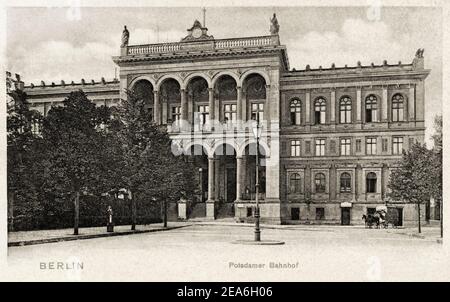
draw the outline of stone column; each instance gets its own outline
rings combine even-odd
[[[236,163],[237,167],[236,172],[236,200],[241,200],[242,194],[243,182],[243,170],[245,170],[245,168],[243,166],[243,160],[242,156],[238,156],[237,158],[236,156]]]
[[[242,88],[239,86],[236,87],[237,93],[237,117],[238,121],[242,121],[244,120],[243,116],[243,112],[242,95]]]
[[[382,96],[381,113],[381,121],[387,121],[388,117],[388,90],[387,92],[388,87],[387,86],[383,86]]]
[[[167,124],[168,116],[168,100],[164,99],[162,101],[162,119],[161,123],[165,125]]]
[[[188,117],[188,110],[186,94],[186,90],[183,88],[181,90],[180,88],[181,102],[181,119],[185,121],[187,121]]]
[[[212,88],[208,88],[209,98],[209,118],[211,122],[215,119],[214,102],[214,89]]]
[[[336,93],[335,89],[333,89],[331,90],[330,107],[330,123],[333,124],[335,123],[336,117],[335,119],[336,99]]]
[[[305,119],[306,125],[309,125],[310,123],[310,115],[311,111],[310,106],[310,91],[307,91],[305,95]]]
[[[156,90],[153,91],[154,95],[154,109],[153,107],[154,120],[155,124],[159,125],[161,122],[160,116],[161,118],[160,109],[159,96],[159,92]]]
[[[361,95],[361,87],[357,87],[356,93],[356,122],[361,122],[361,108],[362,104]]]
[[[208,160],[208,198],[206,206],[206,217],[214,219],[215,217],[215,200],[214,196],[215,190],[215,159],[209,157]]]

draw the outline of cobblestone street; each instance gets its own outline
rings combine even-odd
[[[444,280],[447,273],[443,268],[449,265],[448,257],[442,246],[433,238],[418,238],[407,235],[416,229],[383,230],[360,227],[325,226],[277,226],[263,227],[262,239],[284,240],[286,245],[276,246],[253,246],[233,244],[236,239],[253,239],[253,229],[250,225],[201,223],[195,225],[162,232],[54,243],[20,247],[10,247],[8,261],[9,270],[8,279],[14,279],[25,276],[30,279],[47,280],[87,280],[192,281],[324,281],[328,280],[343,281],[371,281],[420,280]],[[51,263],[64,262],[64,268],[49,268]],[[71,263],[82,263],[83,269],[70,268]],[[439,230],[435,228],[432,233],[438,235]],[[275,268],[281,264],[286,268]],[[431,232],[427,228],[423,228],[425,232]],[[249,268],[255,264],[259,268]]]

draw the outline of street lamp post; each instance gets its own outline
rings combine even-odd
[[[259,140],[261,133],[261,127],[259,126],[259,122],[257,119],[256,123],[256,127],[253,128],[253,133],[256,139],[256,178],[255,187],[256,191],[255,202],[256,202],[255,215],[256,220],[255,221],[255,241],[261,241],[260,220],[259,196]]]

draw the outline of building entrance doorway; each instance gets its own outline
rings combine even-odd
[[[230,167],[226,169],[226,202],[231,203],[229,202],[234,202],[236,199],[236,168],[234,167]]]
[[[351,209],[349,208],[341,208],[341,225],[350,225],[350,217]]]

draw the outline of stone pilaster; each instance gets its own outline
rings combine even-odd
[[[180,89],[181,101],[181,119],[185,121],[189,120],[188,119],[188,110],[186,94],[186,90],[184,89]]]
[[[330,123],[333,124],[335,123],[336,117],[335,119],[336,105],[336,90],[334,89],[331,90],[330,105]]]
[[[388,119],[388,88],[387,86],[383,86],[382,95],[381,114],[381,121],[387,121]]]
[[[243,116],[243,112],[242,95],[242,87],[238,86],[236,87],[237,93],[237,120],[244,120]]]
[[[213,88],[209,88],[208,90],[209,96],[209,115],[210,121],[213,121],[215,118],[215,113],[214,106],[215,108],[214,96],[214,92]]]
[[[306,125],[309,125],[311,121],[310,115],[311,113],[311,100],[310,91],[306,91],[305,96],[305,119]]]
[[[154,95],[154,106],[153,110],[154,120],[155,124],[159,125],[161,122],[160,104],[159,99],[159,92],[156,90],[153,91]]]
[[[215,195],[214,197],[215,191],[215,168],[216,164],[214,158],[208,158],[208,198],[206,206],[206,217],[214,219],[215,217]]]
[[[415,120],[415,85],[411,85],[409,88],[408,108],[408,115],[409,113],[408,119],[411,121]]]
[[[243,180],[243,172],[245,168],[243,165],[243,159],[240,155],[239,157],[236,157],[236,163],[237,167],[236,174],[236,198],[237,200],[241,200],[242,196]]]
[[[361,87],[357,87],[356,94],[356,122],[359,123],[361,122],[361,116],[362,108],[361,110],[362,105],[361,94]]]

